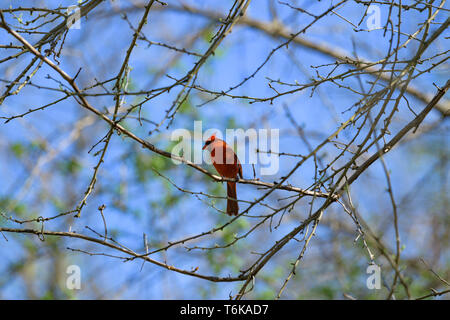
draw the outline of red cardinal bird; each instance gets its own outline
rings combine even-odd
[[[206,149],[210,151],[213,164],[218,173],[223,177],[230,178],[237,178],[237,174],[243,179],[242,171],[242,167],[237,156],[231,147],[224,141],[217,138],[214,134],[208,139],[207,139],[202,149]],[[227,209],[226,213],[231,216],[233,215],[237,215],[239,210],[236,192],[236,182],[227,182],[227,194],[228,198],[227,203]]]

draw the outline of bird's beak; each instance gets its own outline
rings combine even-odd
[[[202,149],[203,150],[205,150],[207,146],[206,143],[205,143]]]

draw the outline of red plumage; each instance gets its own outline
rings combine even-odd
[[[238,176],[243,179],[242,171],[242,167],[237,156],[231,147],[224,141],[215,137],[213,134],[205,143],[203,149],[210,151],[213,164],[218,173],[223,177],[230,178],[237,178]],[[236,191],[236,182],[227,182],[227,215],[237,215],[239,210]]]

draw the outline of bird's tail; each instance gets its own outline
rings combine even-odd
[[[227,201],[227,214],[231,216],[233,215],[237,215],[239,211],[236,192],[236,183],[234,182],[227,182],[227,195],[229,199]],[[231,200],[234,199],[236,200]]]

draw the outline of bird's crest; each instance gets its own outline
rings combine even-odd
[[[215,133],[210,136],[211,137],[206,140],[204,145],[202,149],[204,150],[206,147],[214,141],[216,140],[216,133]]]

